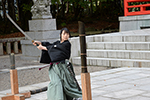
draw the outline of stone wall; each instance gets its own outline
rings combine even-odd
[[[122,31],[138,30],[145,28],[150,28],[150,15],[138,15],[136,16],[129,16],[119,17],[120,25],[119,26],[119,30]]]

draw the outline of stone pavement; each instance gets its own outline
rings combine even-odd
[[[150,100],[150,68],[134,68],[122,67],[124,68],[119,68],[106,70],[94,72],[90,73],[91,77],[91,82],[92,96],[92,100]],[[49,82],[43,82],[45,83],[41,83],[27,86],[19,88],[20,92],[37,89],[48,85]],[[47,96],[46,97],[46,92],[42,92],[32,95],[31,96],[31,97],[24,100],[46,100]],[[10,90],[6,90],[4,91],[0,91],[0,96],[4,96],[6,93],[10,93]],[[81,86],[81,79],[80,75],[77,75],[76,77],[80,84]]]
[[[48,67],[41,70],[39,70],[39,68],[44,66],[46,64],[42,64],[36,61],[32,61],[26,60],[21,59],[22,55],[23,54],[15,54],[15,64],[16,68],[18,71],[18,79],[19,85],[20,87],[29,85],[38,83],[45,82],[49,81],[48,72]],[[10,67],[10,60],[9,55],[4,55],[6,56],[0,56],[0,91],[1,91],[5,90],[10,89],[10,71],[9,73]],[[91,66],[87,66],[88,70],[91,73],[92,72],[111,69],[113,68],[109,67],[105,67]],[[81,66],[74,65],[74,70],[76,75],[80,75],[81,70]]]

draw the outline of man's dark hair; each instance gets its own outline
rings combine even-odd
[[[60,41],[61,39],[61,35],[64,30],[66,34],[67,33],[68,33],[70,38],[71,36],[70,31],[66,28],[62,28],[60,32]]]

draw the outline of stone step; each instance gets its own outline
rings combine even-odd
[[[99,35],[95,37],[93,37],[93,41],[96,42],[150,42],[150,34],[141,34],[137,35],[136,33],[136,35],[130,34],[131,35],[127,34],[110,34],[108,35]]]
[[[145,60],[131,59],[120,59],[106,58],[101,58],[91,57],[87,57],[87,65],[90,66],[99,66],[114,67],[150,67],[150,60]],[[81,61],[80,57],[73,57],[72,59],[72,63],[76,65],[81,65]]]
[[[141,30],[127,31],[122,32],[110,33],[101,34],[95,35],[87,36],[87,40],[88,42],[90,38],[90,42],[149,42],[150,40],[150,29],[143,29]]]
[[[93,36],[99,36],[97,35],[104,36],[117,35],[123,35],[121,36],[132,35],[150,35],[150,29],[140,29],[142,30],[138,30],[124,31],[119,32],[107,33],[95,35]]]
[[[118,34],[125,35],[143,35],[141,34],[145,35],[149,35],[150,33],[150,29],[142,29],[140,30],[134,30],[126,31],[122,31],[114,33],[112,34],[114,35]],[[109,34],[111,34],[110,32]]]
[[[150,50],[150,42],[88,42],[87,45],[87,49],[96,49],[111,50]]]
[[[144,59],[142,60],[146,59],[144,60],[150,60],[150,51],[140,51],[126,50],[101,50],[87,49],[87,56],[90,57],[96,57],[105,58],[109,58],[124,59]]]

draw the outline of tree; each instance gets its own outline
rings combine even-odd
[[[90,5],[91,11],[90,9],[90,14],[92,17],[93,13],[93,0],[90,0],[91,4]]]
[[[3,16],[5,22],[6,18],[6,14],[5,16],[6,11],[5,7],[6,3],[6,0],[2,0],[2,4]]]
[[[121,10],[123,13],[123,0],[51,0],[51,10],[50,8],[53,18],[57,18],[57,23],[61,23],[65,21],[67,22],[65,23],[77,20],[83,19],[86,17],[93,17],[106,18],[106,16],[110,16],[113,18],[117,19],[118,15],[118,11],[120,14]],[[3,0],[2,1],[2,3],[1,3],[3,11],[4,12],[6,12],[7,9],[9,14],[18,24],[18,21],[22,29],[27,31],[28,29],[28,20],[30,20],[32,16],[32,14],[30,11],[33,4],[32,0],[11,0],[7,0],[8,1],[8,8],[5,9],[7,3],[6,0]],[[4,13],[3,18],[6,19],[5,14],[6,13]],[[14,2],[14,1],[15,1],[15,5]],[[114,6],[115,4],[115,8]],[[106,13],[107,11],[107,15]],[[92,15],[94,16],[91,16]]]
[[[7,0],[8,2],[8,13],[12,18],[15,22],[16,21],[15,10],[14,4],[14,0]]]
[[[19,19],[21,22],[21,26],[24,30],[28,30],[29,28],[28,24],[28,20],[31,20],[32,15],[30,11],[31,11],[31,7],[33,4],[32,0],[18,0],[19,16],[20,19]]]

